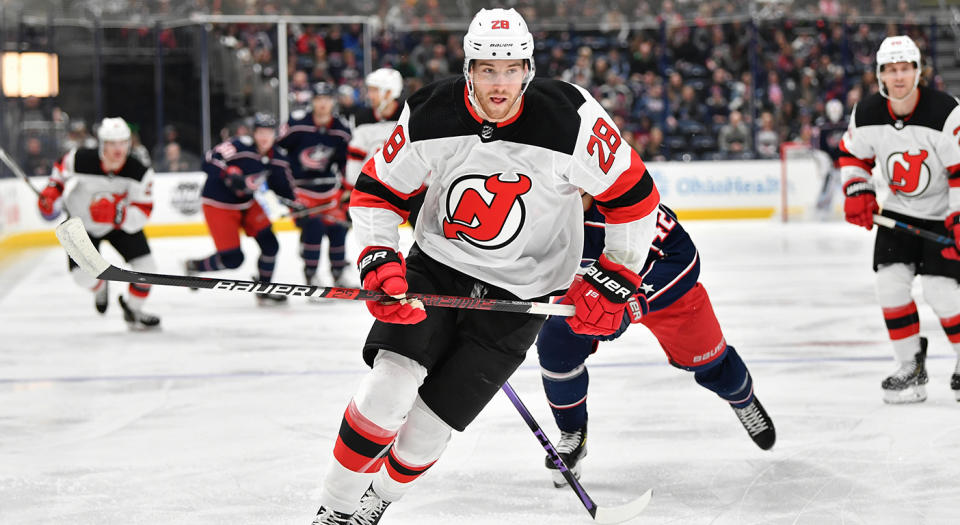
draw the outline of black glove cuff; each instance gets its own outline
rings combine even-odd
[[[402,264],[402,258],[395,250],[384,247],[367,247],[358,259],[358,266],[361,283],[366,275],[366,274],[385,264],[392,263]]]
[[[629,299],[636,291],[636,286],[628,277],[617,271],[604,268],[599,262],[596,262],[587,268],[586,273],[583,277],[584,280],[592,285],[602,295],[609,301],[618,304],[626,303]]]

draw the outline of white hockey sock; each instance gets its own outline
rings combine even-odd
[[[392,457],[388,459],[373,483],[374,490],[386,501],[398,501],[412,485],[442,454],[450,440],[452,428],[444,422],[418,397],[405,422],[399,432],[393,448],[390,453]]]

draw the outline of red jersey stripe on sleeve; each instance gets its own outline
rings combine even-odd
[[[621,224],[638,220],[652,213],[657,207],[660,201],[660,195],[652,178],[638,154],[631,149],[631,166],[617,180],[610,188],[595,197],[599,210],[605,215],[607,224]]]
[[[351,208],[357,207],[378,208],[385,209],[393,212],[400,216],[403,220],[407,220],[409,216],[409,211],[403,209],[382,198],[365,192],[359,189],[355,188],[351,194],[350,203]]]
[[[150,216],[152,212],[153,204],[149,203],[132,202],[130,205],[139,209],[148,217]]]
[[[860,168],[870,173],[874,166],[874,159],[861,159],[851,156],[841,156],[838,160],[838,162],[841,167],[851,166]]]

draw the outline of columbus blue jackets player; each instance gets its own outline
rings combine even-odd
[[[643,324],[656,336],[671,364],[678,368],[693,372],[696,382],[729,403],[755,443],[762,449],[770,449],[775,443],[775,431],[772,421],[754,394],[751,375],[735,349],[726,342],[704,286],[698,282],[700,262],[697,249],[671,210],[662,204],[658,208],[657,231],[640,275],[643,283],[623,318],[620,330],[609,336],[586,337],[573,333],[562,317],[551,317],[540,331],[537,343],[543,386],[561,436],[556,448],[570,470],[579,478],[582,458],[587,454],[587,395],[589,376],[584,362],[597,348],[599,342],[616,338],[632,323]],[[590,195],[584,195],[584,242],[583,265],[590,265],[601,255],[605,244],[605,220]],[[558,488],[567,483],[548,457],[545,465],[553,471],[554,483]]]
[[[294,178],[296,199],[305,207],[319,210],[308,216],[297,218],[295,222],[301,230],[300,247],[304,265],[304,274],[308,284],[319,285],[317,274],[323,237],[327,236],[331,275],[335,286],[343,286],[343,272],[346,265],[345,256],[345,242],[348,226],[346,213],[347,205],[343,201],[347,151],[351,136],[349,128],[341,119],[334,115],[335,89],[331,84],[321,82],[314,85],[314,95],[311,111],[293,111],[287,124],[282,128],[278,144],[288,151]]]
[[[274,145],[276,130],[276,119],[269,114],[259,113],[255,116],[253,136],[238,136],[220,144],[207,153],[202,168],[208,175],[201,195],[205,220],[216,247],[216,253],[204,258],[185,261],[185,269],[188,274],[238,268],[244,260],[239,233],[240,228],[258,243],[261,253],[258,259],[258,281],[271,282],[279,246],[269,218],[254,197],[254,193],[265,182],[270,189],[289,202],[294,202],[290,164],[282,151]],[[284,302],[287,296],[270,294],[258,294],[258,303],[263,304]]]
[[[362,352],[370,368],[345,410],[323,482],[316,524],[377,523],[390,502],[399,500],[440,457],[454,429],[463,432],[525,358],[546,318],[538,315],[431,307],[405,296],[406,292],[542,301],[564,288],[577,313],[566,320],[579,334],[610,335],[618,329],[629,298],[640,284],[639,274],[654,236],[659,193],[642,160],[623,139],[610,116],[584,88],[553,79],[534,80],[533,39],[522,17],[513,9],[483,9],[475,16],[464,39],[465,62],[462,77],[437,81],[410,95],[384,146],[364,165],[351,196],[350,212],[358,245],[365,246],[358,261],[364,289],[382,291],[398,300],[366,303],[375,318]],[[583,234],[580,187],[596,197],[609,222],[605,250],[594,265],[595,277],[573,282],[582,250]],[[406,256],[399,252],[399,226],[409,214],[412,199],[425,192],[413,244]]]

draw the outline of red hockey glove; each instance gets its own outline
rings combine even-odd
[[[960,212],[952,212],[945,220],[945,225],[948,231],[954,237],[954,245],[944,248],[941,252],[942,256],[948,259],[956,260],[960,260]]]
[[[253,190],[247,186],[246,176],[240,167],[233,165],[229,165],[220,173],[224,183],[237,197],[244,197],[253,193]]]
[[[597,261],[589,267],[585,275],[576,278],[564,297],[562,301],[575,305],[576,314],[566,320],[574,333],[595,336],[610,336],[616,333],[623,323],[625,316],[629,315],[627,308],[630,297],[635,294],[641,282],[640,276],[623,266],[609,260],[604,254]]]
[[[370,301],[366,302],[368,308],[375,318],[384,322],[400,324],[415,324],[427,318],[425,310],[420,300],[403,298],[409,287],[405,278],[406,267],[403,255],[387,247],[373,246],[366,248],[361,254],[358,261],[360,276],[364,290],[378,291],[394,297],[399,300],[386,302]]]
[[[57,201],[62,195],[62,186],[54,182],[50,182],[41,192],[38,201],[38,207],[40,212],[44,219],[49,220],[53,220],[59,215],[59,211],[55,205]]]
[[[126,209],[121,196],[114,195],[112,199],[103,197],[92,203],[89,208],[91,218],[94,222],[103,223],[111,223],[116,227],[123,223]]]
[[[876,201],[875,191],[869,183],[864,179],[858,177],[847,182],[844,186],[844,190],[846,197],[844,205],[845,217],[846,221],[865,228],[871,230],[873,226],[873,214],[879,211],[879,207]]]

